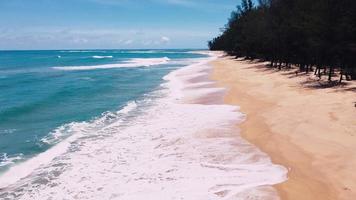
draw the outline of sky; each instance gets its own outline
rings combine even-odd
[[[218,35],[221,29],[226,23],[231,12],[235,9],[240,0],[0,0],[0,49],[4,50],[59,49],[148,49],[183,48],[207,48],[207,41]]]

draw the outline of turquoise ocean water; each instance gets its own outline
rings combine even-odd
[[[162,77],[173,70],[189,64],[192,60],[207,57],[191,50],[63,50],[59,51],[0,51],[0,174],[18,164],[47,150],[71,134],[67,127],[72,123],[95,120],[109,112],[115,112],[124,108],[130,102],[142,99],[147,94],[155,90],[163,82]]]
[[[245,199],[278,199],[278,195],[271,186],[286,180],[287,171],[284,167],[273,164],[268,156],[238,136],[235,126],[245,118],[238,107],[219,103],[206,104],[197,102],[213,95],[223,97],[227,89],[218,87],[215,82],[209,79],[212,67],[209,63],[219,57],[220,53],[195,50],[67,50],[63,51],[0,51],[0,200],[42,200],[61,199],[90,200],[113,199],[117,200],[176,199],[196,200]]]

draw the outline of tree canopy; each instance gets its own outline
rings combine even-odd
[[[209,42],[209,48],[212,50],[222,50],[227,52],[232,55],[249,59],[259,59],[271,62],[271,66],[277,67],[280,69],[283,67],[298,66],[300,71],[308,72],[313,71],[320,77],[325,73],[330,81],[336,70],[340,73],[340,82],[345,76],[347,80],[356,79],[356,0],[259,0],[257,5],[253,5],[252,0],[243,0],[241,4],[232,14],[228,22],[222,30],[222,34]]]

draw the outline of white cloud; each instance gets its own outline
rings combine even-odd
[[[209,33],[209,31],[193,30],[167,29],[160,29],[158,32],[157,29],[102,29],[87,28],[54,27],[30,27],[32,28],[10,29],[0,29],[0,49],[52,49],[85,48],[159,48],[198,47],[204,47],[205,42],[217,34],[218,33]]]
[[[169,37],[163,36],[161,38],[161,42],[166,43],[170,42],[171,39]]]

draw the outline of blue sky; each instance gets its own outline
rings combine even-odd
[[[219,33],[219,29],[226,23],[231,11],[239,4],[240,0],[0,0],[0,49],[71,49],[102,48],[207,48],[207,41]]]

